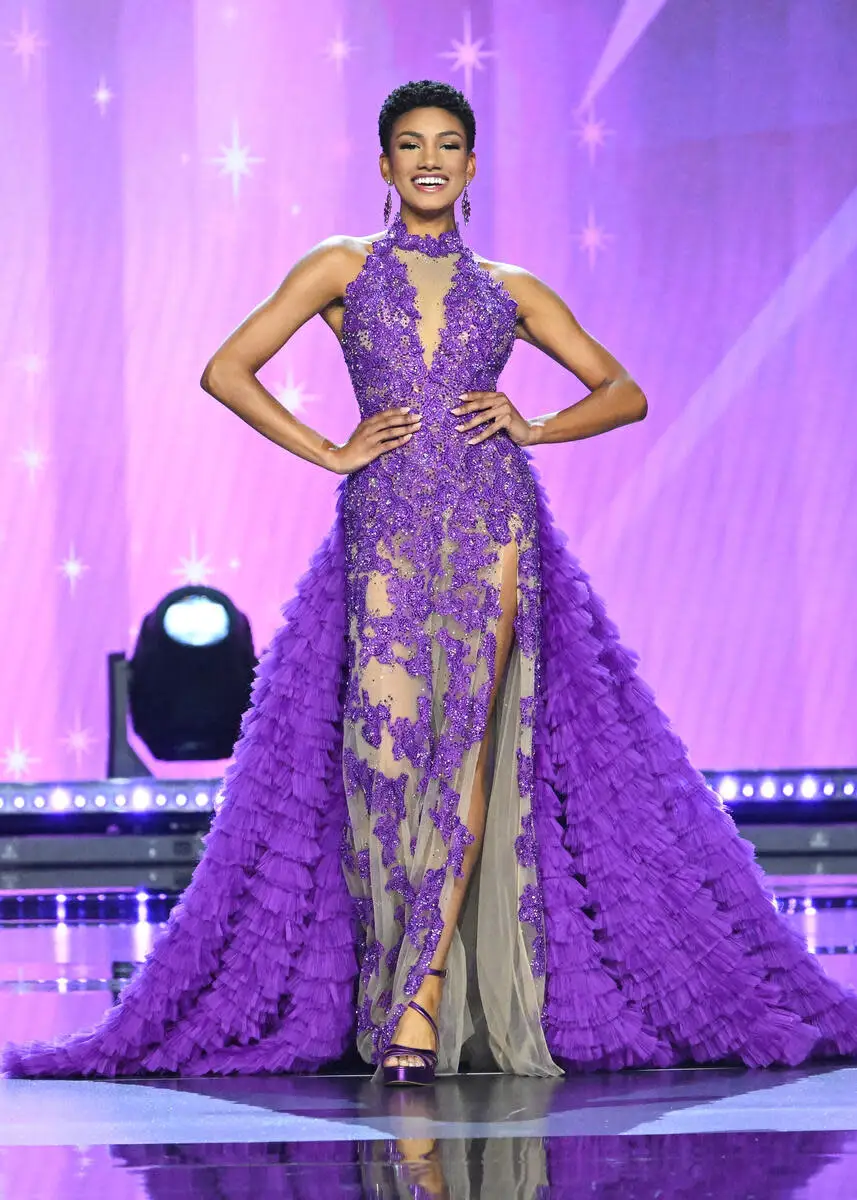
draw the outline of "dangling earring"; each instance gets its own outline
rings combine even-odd
[[[467,181],[462,198],[461,207],[463,218],[465,224],[469,223],[471,212],[471,202],[469,196],[469,181]]]
[[[389,225],[392,208],[392,180],[387,181],[388,190],[384,206],[383,213],[385,227]]]

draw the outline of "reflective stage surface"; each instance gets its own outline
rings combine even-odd
[[[473,1074],[443,1079],[432,1089],[393,1091],[378,1086],[355,1064],[355,1070],[322,1076],[104,1082],[0,1080],[0,1198],[63,1197],[241,1198],[432,1197],[543,1200],[548,1197],[713,1198],[755,1200],[857,1196],[857,1064],[768,1071],[708,1068],[577,1076],[551,1081]],[[0,1039],[48,1038],[95,1022],[121,986],[119,978],[146,954],[169,901],[132,900],[133,920],[110,898],[69,899],[59,922],[54,898],[38,913],[29,898],[15,921],[4,901],[0,938]],[[786,905],[831,974],[857,984],[857,911],[841,897]]]

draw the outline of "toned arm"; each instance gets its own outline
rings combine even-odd
[[[203,371],[200,386],[269,440],[304,459],[332,470],[338,469],[334,464],[335,444],[299,420],[279,403],[256,378],[256,372],[312,317],[343,295],[346,286],[359,270],[364,257],[353,239],[335,238],[321,243],[297,262],[274,293],[254,310],[215,352]]]
[[[536,347],[570,371],[590,390],[590,394],[574,404],[556,412],[529,420],[532,433],[530,444],[579,440],[643,419],[647,412],[647,401],[640,387],[616,359],[581,326],[560,296],[539,279],[525,271],[509,267],[499,267],[493,272],[504,284],[518,305],[518,337]]]

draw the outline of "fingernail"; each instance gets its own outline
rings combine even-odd
[[[451,410],[452,414],[457,415],[461,412],[461,406],[457,406],[459,407],[454,408]]]
[[[463,425],[456,425],[455,427],[457,431],[462,431],[464,427]]]
[[[462,400],[466,399],[467,395],[467,393],[461,393],[463,394],[459,394],[458,399]]]
[[[411,411],[411,406],[404,406],[399,410],[403,412],[407,412]]]

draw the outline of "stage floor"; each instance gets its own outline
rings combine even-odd
[[[437,1197],[530,1200],[572,1196],[759,1200],[857,1195],[857,1063],[796,1070],[751,1071],[708,1068],[576,1076],[550,1081],[477,1074],[442,1079],[433,1090],[387,1091],[365,1075],[102,1082],[0,1080],[0,1196],[4,1200],[91,1197],[262,1199],[269,1197]],[[0,924],[0,1041],[47,1038],[92,1024],[113,1000],[113,965],[140,961],[158,930],[149,920],[59,922],[42,919]],[[792,915],[828,970],[839,979],[857,984],[857,909],[816,907],[799,901]]]

